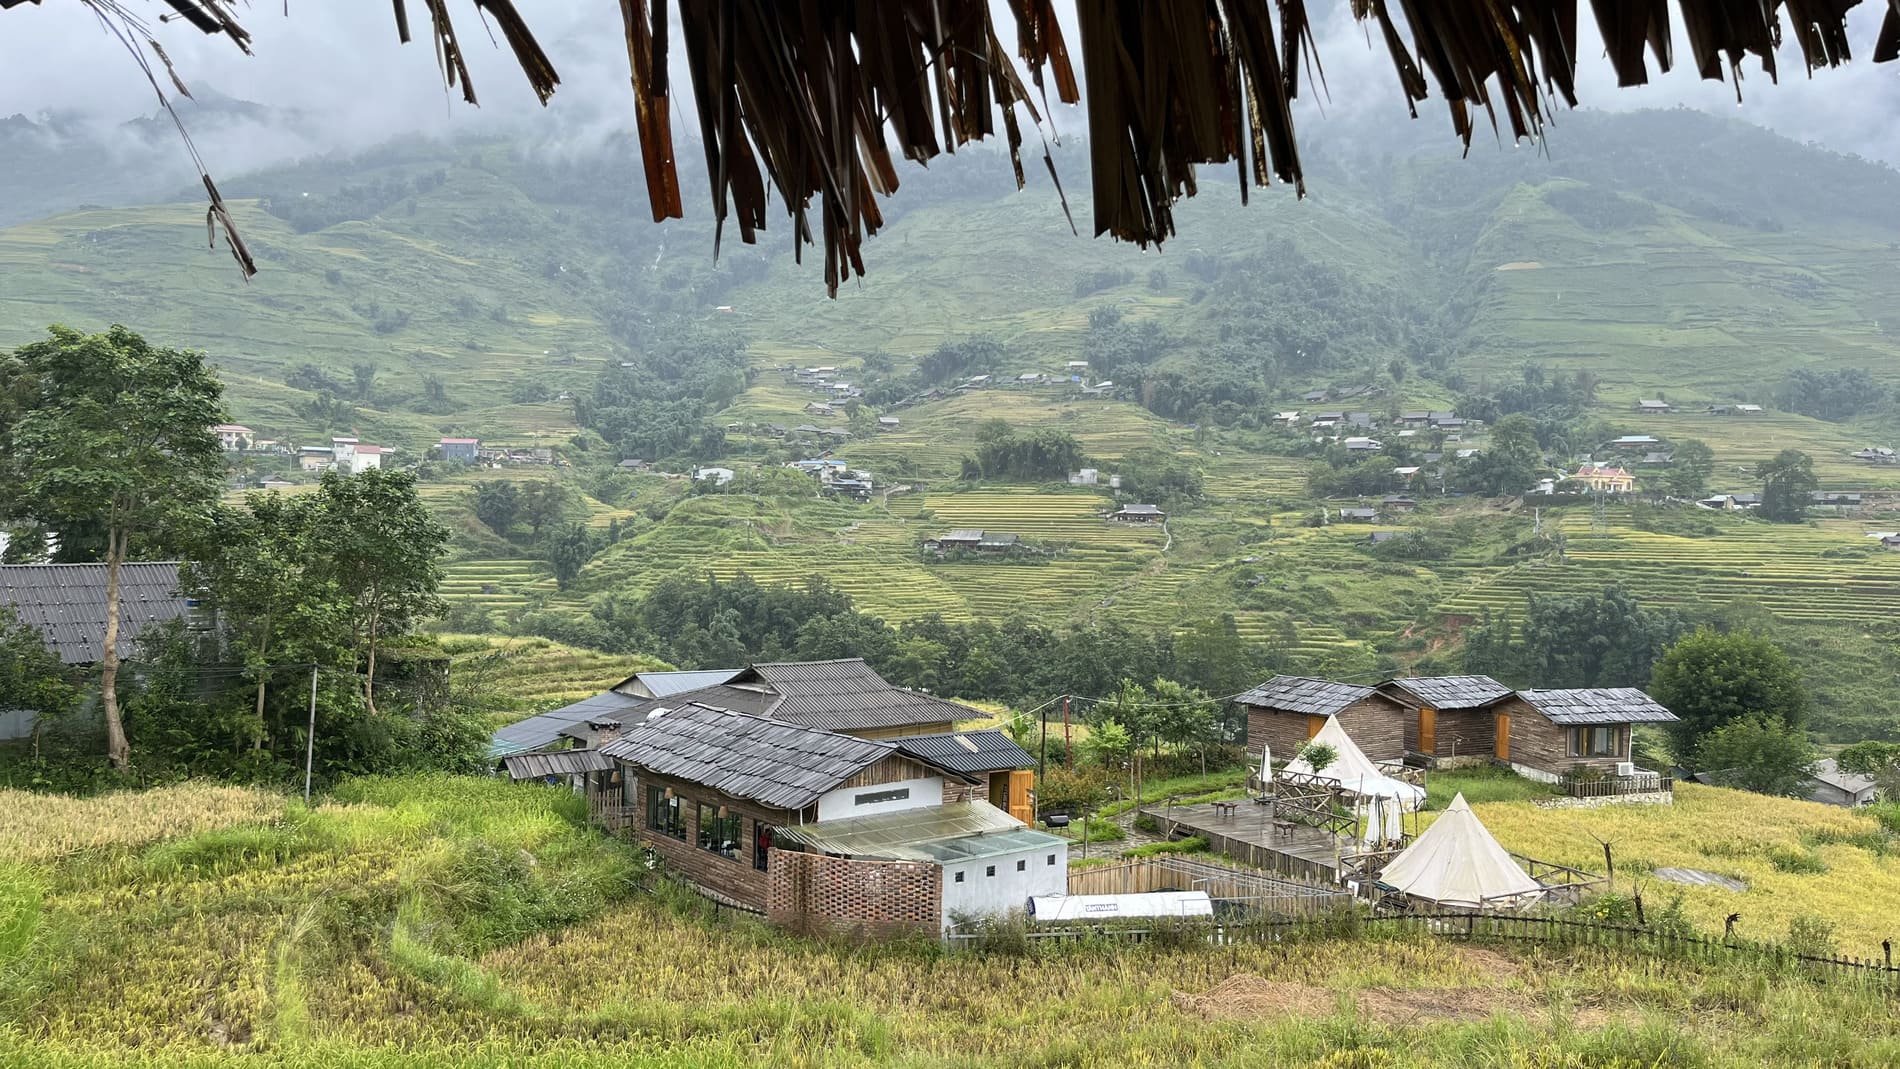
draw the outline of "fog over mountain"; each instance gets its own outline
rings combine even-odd
[[[481,106],[473,109],[445,91],[427,42],[398,45],[386,4],[327,4],[259,5],[244,14],[256,40],[254,58],[188,27],[167,23],[154,29],[199,103],[181,108],[209,168],[221,178],[312,155],[361,150],[394,138],[522,131],[548,152],[634,137],[626,58],[611,3],[570,1],[535,5],[530,20],[561,73],[562,89],[546,109],[538,106],[505,47],[486,47],[474,10],[455,6]],[[143,73],[85,7],[56,1],[7,11],[0,37],[0,140],[16,150],[76,152],[105,172],[82,187],[51,186],[31,204],[15,203],[4,214],[14,220],[96,199],[155,193],[190,187],[193,170],[168,120],[153,121],[157,102]],[[1644,87],[1619,90],[1602,54],[1592,18],[1581,18],[1579,95],[1585,107],[1615,110],[1677,106],[1722,112],[1836,150],[1900,164],[1900,64],[1876,66],[1864,60],[1808,77],[1792,41],[1781,49],[1781,85],[1748,66],[1739,108],[1731,83],[1702,81],[1681,66]],[[1458,153],[1441,105],[1429,100],[1410,121],[1383,46],[1338,2],[1318,13],[1316,34],[1326,89],[1310,78],[1300,106],[1303,136],[1309,140],[1372,139],[1388,151]],[[1884,5],[1862,4],[1849,15],[1852,40],[1870,49]],[[1084,125],[1079,109],[1058,108],[1053,118],[1059,134],[1073,137]],[[1555,105],[1547,150],[1564,152],[1564,109]],[[1502,151],[1511,146],[1480,135],[1473,152]],[[685,116],[674,124],[679,136],[690,139],[697,124]],[[1678,24],[1678,59],[1688,54]]]

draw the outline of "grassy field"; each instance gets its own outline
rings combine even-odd
[[[478,689],[501,723],[512,722],[526,713],[555,707],[598,694],[636,672],[667,669],[672,667],[652,657],[604,653],[571,647],[540,638],[510,638],[502,636],[441,634],[442,647],[453,657],[452,668],[457,678],[468,677],[464,689]]]
[[[750,923],[712,921],[686,899],[635,892],[644,877],[635,852],[579,827],[580,801],[568,792],[481,780],[417,779],[352,782],[312,809],[192,798],[201,818],[168,834],[68,846],[0,866],[0,1058],[15,1067],[194,1069],[320,1065],[625,1066],[1323,1066],[1333,1069],[1400,1067],[1887,1066],[1900,1056],[1900,1024],[1890,1001],[1852,987],[1723,966],[1637,960],[1604,950],[1485,949],[1437,941],[1315,938],[1237,947],[1082,947],[1030,955],[946,954],[923,945],[858,946],[794,940]],[[33,800],[0,808],[0,842],[20,842],[46,821]],[[70,815],[104,825],[144,795],[97,798]]]

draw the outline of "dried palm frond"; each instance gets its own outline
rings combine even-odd
[[[1082,95],[1052,0],[1007,0],[1016,26],[1015,60],[1000,43],[987,0],[620,0],[621,19],[652,214],[656,221],[684,214],[673,143],[667,68],[670,31],[677,24],[694,90],[719,247],[730,219],[748,244],[766,227],[767,188],[775,189],[791,221],[794,247],[823,242],[827,291],[864,270],[861,243],[883,225],[877,199],[898,189],[897,157],[921,163],[994,133],[999,112],[1016,180],[1022,185],[1020,105],[1040,129],[1050,80],[1062,102]],[[1301,61],[1320,72],[1305,0],[1076,0],[1083,80],[1087,82],[1095,231],[1145,245],[1173,235],[1172,203],[1197,192],[1197,165],[1233,162],[1241,175],[1241,191],[1277,180],[1304,192],[1292,112]],[[1499,130],[1499,110],[1513,138],[1540,137],[1550,99],[1576,105],[1577,0],[1348,0],[1357,20],[1376,24],[1412,113],[1437,85],[1457,136],[1470,145],[1476,108]],[[1860,0],[1676,0],[1697,74],[1740,84],[1741,63],[1752,54],[1772,80],[1784,23],[1810,71],[1849,60],[1846,14]],[[1671,0],[1589,0],[1609,63],[1623,87],[1647,83],[1651,59],[1665,73],[1671,66]],[[560,78],[511,0],[469,0],[481,17],[492,18],[543,104]],[[445,83],[477,102],[447,0],[421,0]],[[223,0],[158,0],[175,17],[248,50],[248,37]],[[1871,54],[1875,63],[1900,59],[1900,0],[1886,0],[1887,13]],[[120,0],[82,0],[109,22],[136,27]],[[399,40],[412,37],[405,0],[392,0]],[[236,238],[207,177],[216,216]],[[0,0],[2,10],[40,0]],[[1045,136],[1044,163],[1056,178]]]

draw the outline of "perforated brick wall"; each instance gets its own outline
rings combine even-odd
[[[776,849],[769,851],[766,914],[773,923],[798,931],[847,933],[868,936],[885,936],[913,930],[936,931],[941,922],[942,869],[923,862],[850,860]]]

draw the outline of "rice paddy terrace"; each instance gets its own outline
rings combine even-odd
[[[1439,607],[1443,613],[1467,616],[1507,610],[1521,613],[1528,594],[1594,593],[1613,583],[1624,583],[1646,602],[1663,605],[1710,607],[1745,598],[1790,621],[1846,621],[1870,623],[1889,621],[1900,602],[1900,553],[1885,551],[1854,521],[1821,521],[1799,526],[1723,518],[1714,534],[1701,538],[1642,530],[1631,525],[1628,509],[1611,509],[1603,529],[1596,529],[1589,510],[1568,511],[1557,520],[1566,544],[1561,558],[1544,558],[1476,577],[1471,585],[1447,598]]]

